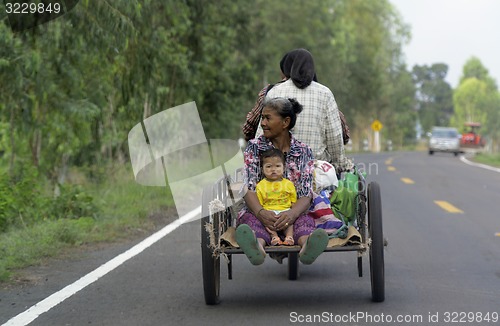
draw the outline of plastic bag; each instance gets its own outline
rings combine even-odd
[[[313,190],[315,193],[319,193],[323,190],[328,188],[333,189],[338,186],[338,180],[335,168],[333,165],[328,162],[320,160],[314,160],[314,171],[313,173],[314,177]]]
[[[349,172],[344,174],[344,178],[338,181],[338,185],[330,198],[331,206],[335,216],[339,217],[343,219],[345,223],[351,223],[355,221],[356,217],[356,197],[358,194],[358,176],[353,173]]]

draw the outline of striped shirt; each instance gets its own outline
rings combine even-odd
[[[345,150],[343,142],[341,121],[337,104],[333,95],[329,88],[319,83],[313,81],[310,86],[304,89],[300,89],[294,85],[290,79],[282,83],[275,85],[267,94],[266,98],[273,98],[277,97],[294,98],[303,106],[303,111],[297,117],[297,121],[295,126],[291,131],[296,138],[301,141],[310,146],[316,159],[327,161],[334,165],[337,171],[348,170],[353,169],[353,164],[345,155]],[[259,125],[256,136],[262,135],[262,130]]]

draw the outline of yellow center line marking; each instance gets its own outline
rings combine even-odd
[[[445,201],[434,201],[436,204],[446,211],[450,213],[464,213],[464,212],[451,204]]]
[[[400,180],[406,184],[413,184],[415,183],[412,179],[408,178],[401,178],[402,179]]]
[[[495,232],[495,236],[496,236],[500,237],[500,232],[496,233]]]
[[[393,158],[390,158],[386,160],[385,163],[387,165],[392,165]]]
[[[393,166],[388,166],[387,169],[389,171],[396,171],[396,168]]]

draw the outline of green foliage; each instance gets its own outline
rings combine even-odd
[[[472,78],[476,78],[486,83],[489,90],[497,90],[497,85],[494,79],[490,76],[488,71],[477,57],[471,57],[466,62],[463,67],[463,73],[460,80],[460,85],[467,79]]]
[[[108,166],[108,171],[114,171],[98,184],[93,184],[81,192],[79,186],[66,186],[61,189],[61,195],[48,203],[43,199],[35,198],[31,204],[35,205],[34,209],[47,211],[46,216],[54,213],[53,218],[45,218],[42,223],[34,223],[30,225],[17,227],[12,226],[0,235],[0,282],[7,281],[15,274],[17,269],[41,263],[44,259],[60,255],[65,249],[90,243],[113,241],[127,237],[140,231],[151,230],[154,226],[148,218],[151,213],[165,217],[165,213],[157,214],[167,207],[172,206],[172,197],[165,188],[153,187],[143,187],[134,181],[129,167],[120,166],[113,169]],[[100,199],[91,201],[90,197]],[[29,222],[27,214],[24,221]],[[45,205],[37,204],[41,200]],[[95,206],[96,210],[89,210]]]
[[[392,88],[389,99],[391,104],[392,110],[382,117],[385,128],[381,130],[385,135],[386,139],[391,139],[397,148],[402,148],[406,145],[412,144],[416,137],[415,124],[417,120],[417,112],[415,109],[416,102],[414,97],[416,90],[410,73],[401,68],[398,73],[394,73],[390,84]]]
[[[448,66],[443,63],[440,63],[429,66],[425,65],[421,66],[417,65],[413,67],[412,73],[417,92],[416,93],[418,116],[422,125],[424,130],[429,130],[434,126],[445,126],[449,125],[449,121],[454,111],[453,104],[453,92],[449,84],[445,80],[448,70]]]
[[[28,166],[23,166],[17,170],[13,176],[9,176],[6,172],[0,171],[0,233],[5,231],[12,226],[24,226],[31,221],[35,221],[39,219],[39,215],[38,208],[45,206],[46,201],[40,197],[40,188],[36,169]]]
[[[84,217],[88,217],[97,218],[100,213],[100,208],[96,203],[92,195],[81,187],[67,184],[60,187],[60,193],[58,197],[46,192],[48,191],[42,186],[45,184],[43,177],[39,176],[36,169],[29,165],[22,165],[16,170],[13,176],[9,176],[7,172],[0,172],[0,232],[6,232],[9,228],[16,227],[30,227],[37,223],[47,220],[60,219],[78,219]]]
[[[93,196],[82,188],[81,186],[68,184],[60,186],[60,195],[53,200],[50,209],[52,216],[57,219],[78,219],[82,217],[88,217],[97,218],[99,213],[99,209],[94,200]]]
[[[397,91],[390,83],[402,72],[401,45],[408,40],[408,29],[387,0],[365,1],[311,1],[306,5],[301,1],[262,1],[225,0],[216,2],[184,1],[117,1],[82,2],[64,17],[22,33],[14,34],[4,24],[0,24],[0,86],[6,96],[0,115],[0,122],[9,125],[8,148],[11,167],[15,165],[20,157],[29,158],[37,168],[55,184],[62,181],[69,166],[98,164],[111,160],[123,160],[127,153],[126,139],[129,129],[142,119],[174,106],[195,100],[208,138],[237,138],[240,134],[240,126],[263,82],[276,82],[279,78],[279,60],[286,51],[299,47],[309,48],[315,58],[319,80],[332,89],[353,130],[357,128],[365,129],[374,118],[389,116],[397,104],[391,101]]]
[[[460,83],[455,92],[453,97],[456,109],[456,113],[452,121],[455,127],[463,129],[464,122],[480,122],[482,125],[480,132],[482,136],[489,140],[491,149],[495,152],[500,151],[500,94],[498,91],[496,83],[478,58],[472,57],[465,64],[463,68],[463,74]]]
[[[489,103],[487,87],[486,83],[474,77],[463,80],[462,82],[455,91],[453,98],[455,106],[455,114],[452,120],[453,125],[463,130],[464,132],[464,122],[478,122],[484,124],[487,118],[487,107]]]

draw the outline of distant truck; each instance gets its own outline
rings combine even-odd
[[[478,130],[481,126],[481,124],[477,122],[466,122],[464,125],[470,129],[461,135],[460,146],[463,151],[472,152],[477,152],[483,149],[486,144],[484,140],[478,132]]]

